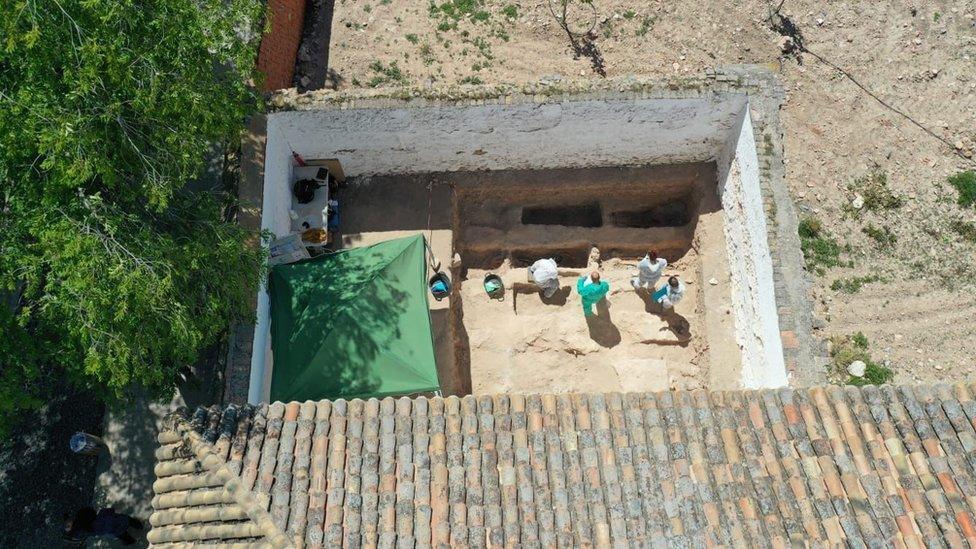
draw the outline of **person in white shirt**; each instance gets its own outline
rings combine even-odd
[[[653,290],[656,283],[662,275],[668,263],[666,259],[658,257],[657,252],[652,250],[638,263],[638,275],[631,279],[631,283],[634,288],[638,290],[643,289]]]
[[[559,273],[557,264],[553,258],[545,258],[536,261],[528,269],[528,273],[529,281],[535,283],[546,298],[552,297],[559,289]]]
[[[657,303],[661,305],[666,309],[671,309],[682,299],[685,289],[685,285],[679,280],[677,276],[671,276],[666,284],[664,285],[653,294],[653,300]]]

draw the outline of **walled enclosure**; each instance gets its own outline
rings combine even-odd
[[[754,137],[746,93],[709,93],[686,97],[630,98],[616,97],[592,98],[571,96],[532,102],[481,101],[474,105],[396,101],[391,105],[281,112],[268,116],[262,228],[281,235],[289,229],[291,146],[306,159],[339,158],[348,176],[469,171],[644,166],[715,161],[723,212],[736,341],[742,352],[741,386],[750,388],[783,386],[786,379]],[[250,402],[265,400],[270,366],[268,295],[260,292],[251,371]]]

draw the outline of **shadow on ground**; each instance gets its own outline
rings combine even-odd
[[[77,455],[70,452],[67,441],[77,430],[99,435],[102,430],[103,406],[89,395],[62,387],[59,396],[51,398],[43,408],[34,412],[25,412],[23,419],[0,445],[0,514],[3,518],[3,526],[0,530],[0,547],[58,547],[62,545],[61,532],[64,514],[71,514],[78,508],[90,504],[97,457]]]
[[[667,308],[658,303],[653,300],[652,292],[643,289],[636,292],[637,294],[644,302],[646,311],[663,319],[668,325],[667,329],[674,333],[679,339],[678,345],[684,347],[688,345],[691,339],[690,324],[686,317],[678,313],[672,308]]]
[[[222,347],[214,345],[193,368],[186,371],[177,394],[167,401],[154,401],[138,390],[132,392],[129,402],[119,407],[106,410],[102,436],[110,450],[110,454],[103,454],[99,457],[91,506],[97,509],[107,507],[142,520],[146,529],[140,532],[130,531],[136,539],[136,543],[124,547],[135,548],[149,546],[146,537],[151,506],[157,438],[163,418],[183,405],[189,410],[219,402],[222,385],[215,374],[223,367],[218,358]],[[108,536],[90,540],[88,547],[123,547],[117,539]]]
[[[603,347],[612,348],[621,342],[621,335],[619,330],[612,322],[608,300],[604,298],[595,304],[595,314],[591,315],[585,316],[590,338],[595,342]]]

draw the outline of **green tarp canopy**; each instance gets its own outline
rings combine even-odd
[[[435,391],[439,389],[427,293],[425,246],[423,236],[418,235],[321,256],[297,263],[274,266],[270,272],[271,326],[273,369],[270,395],[272,401],[296,401],[344,398],[363,398]]]

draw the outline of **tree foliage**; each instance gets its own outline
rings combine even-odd
[[[36,404],[47,375],[63,375],[110,398],[136,383],[160,394],[173,388],[178,371],[194,361],[202,348],[214,342],[232,318],[247,316],[264,258],[245,231],[225,220],[226,197],[220,190],[189,182],[201,175],[207,150],[239,143],[244,118],[261,105],[250,86],[260,8],[259,0],[13,0],[0,3],[0,295],[13,303],[0,311],[0,421],[21,406]]]

